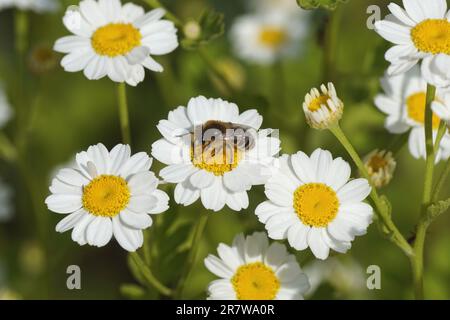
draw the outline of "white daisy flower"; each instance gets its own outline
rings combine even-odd
[[[317,88],[313,88],[310,92],[306,94],[303,104],[303,108],[307,122],[312,128],[319,129],[325,129],[329,128],[338,122],[342,116],[344,108],[344,104],[337,95],[334,85],[331,82],[326,85],[322,84],[319,91]]]
[[[295,257],[288,253],[285,246],[275,242],[270,245],[266,234],[261,232],[256,232],[246,238],[242,233],[236,236],[231,247],[222,243],[218,246],[217,250],[219,257],[210,254],[204,261],[206,268],[221,279],[212,281],[208,287],[208,299],[215,300],[296,300],[303,299],[303,294],[309,290],[309,282],[307,277],[300,267]]]
[[[255,212],[261,222],[264,223],[270,238],[278,240],[288,239],[290,245],[297,250],[304,250],[309,247],[316,257],[323,260],[328,257],[330,248],[338,252],[345,253],[351,246],[351,242],[357,236],[365,234],[368,227],[372,220],[373,212],[372,207],[362,201],[369,195],[371,188],[366,179],[355,179],[349,181],[351,172],[350,165],[340,158],[333,159],[329,151],[318,149],[309,157],[302,152],[289,156],[283,155],[280,159],[280,167],[277,173],[273,175],[265,185],[265,193],[269,200],[262,203],[257,207]]]
[[[11,219],[13,212],[13,208],[11,200],[12,194],[12,189],[2,181],[0,179],[0,222],[5,222]]]
[[[384,150],[380,150],[376,149],[369,153],[364,159],[364,165],[372,181],[372,185],[378,188],[385,186],[390,182],[393,176],[397,164],[392,154],[392,152]]]
[[[59,3],[55,0],[0,0],[0,10],[11,8],[17,8],[21,10],[31,10],[39,13],[56,11],[59,7]]]
[[[208,99],[200,95],[199,97],[190,99],[187,107],[181,106],[170,112],[167,120],[161,120],[157,126],[164,138],[157,141],[152,145],[152,156],[168,166],[160,171],[160,176],[167,182],[177,184],[174,194],[176,203],[188,206],[200,198],[205,208],[218,211],[226,205],[233,210],[239,211],[248,207],[249,203],[247,192],[254,185],[263,184],[270,175],[274,160],[273,156],[279,152],[280,142],[278,138],[270,136],[272,130],[259,130],[263,120],[261,115],[254,109],[239,113],[238,105],[219,99]],[[232,159],[228,159],[226,154],[219,152],[213,157],[204,149],[194,149],[189,133],[199,126],[203,127],[209,123],[215,123],[221,127],[231,124],[250,128],[254,130],[253,147],[247,151],[236,147],[232,155]]]
[[[77,72],[83,70],[86,77],[91,80],[97,80],[107,76],[114,82],[125,82],[133,86],[144,80],[145,73],[144,68],[157,72],[163,72],[162,66],[153,59],[152,55],[162,55],[171,52],[178,46],[177,31],[173,22],[161,19],[166,12],[161,9],[155,9],[145,14],[143,8],[132,3],[127,3],[122,6],[120,0],[84,0],[79,3],[79,9],[75,10],[70,6],[63,20],[65,27],[74,34],[57,40],[53,50],[67,54],[60,63],[67,72]]]
[[[152,219],[148,214],[157,214],[167,210],[169,198],[165,192],[157,189],[158,181],[153,172],[149,171],[152,161],[145,152],[138,153],[131,156],[129,145],[117,145],[109,152],[102,143],[88,148],[87,152],[81,152],[76,155],[77,168],[68,168],[60,170],[50,187],[51,194],[45,201],[49,209],[54,212],[68,215],[56,225],[56,231],[61,233],[72,229],[72,240],[81,245],[87,244],[99,247],[106,245],[114,235],[119,244],[127,251],[134,251],[143,245],[143,235],[142,230],[152,226]]]
[[[409,150],[415,159],[426,158],[426,148],[424,130],[424,120],[427,84],[425,80],[421,77],[420,70],[417,66],[406,73],[395,76],[391,76],[385,75],[381,80],[381,85],[385,94],[380,94],[375,97],[375,104],[379,110],[388,115],[384,125],[390,133],[397,134],[401,134],[410,130],[409,141]],[[436,163],[442,159],[447,159],[450,155],[450,136],[447,132],[442,139],[436,157]],[[440,118],[433,113],[433,139],[436,138],[440,122]],[[443,91],[438,89],[436,93],[435,101],[443,101]]]
[[[236,55],[245,60],[261,64],[270,64],[286,56],[295,56],[300,49],[301,41],[307,34],[307,24],[305,19],[290,19],[288,15],[277,11],[264,14],[252,14],[239,17],[234,23],[230,32],[231,41],[233,45]]]
[[[383,20],[375,23],[375,30],[385,39],[396,45],[387,51],[385,57],[391,64],[388,70],[388,75],[397,75],[408,71],[422,59],[422,72],[427,82],[439,87],[446,87],[450,86],[450,12],[447,12],[447,4],[446,0],[403,0],[404,9],[394,3],[390,3],[388,7],[392,14],[388,16]]]
[[[9,121],[12,116],[13,112],[5,92],[1,83],[0,84],[0,128],[4,127],[5,124]]]

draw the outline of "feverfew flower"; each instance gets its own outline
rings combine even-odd
[[[54,212],[68,215],[56,225],[56,231],[61,233],[72,229],[72,239],[80,245],[88,244],[99,247],[106,245],[113,236],[124,249],[131,252],[136,250],[143,245],[143,235],[142,230],[152,226],[152,219],[148,214],[158,214],[167,210],[169,198],[166,193],[157,189],[158,181],[153,172],[149,171],[152,161],[145,152],[138,153],[131,156],[129,145],[117,145],[109,152],[103,144],[98,144],[76,155],[77,168],[71,168],[61,169],[52,182],[50,188],[51,194],[45,201],[49,209]]]
[[[245,60],[261,64],[270,64],[286,56],[294,56],[299,52],[301,41],[307,33],[307,23],[305,19],[291,19],[288,15],[278,12],[269,12],[264,14],[250,14],[239,17],[234,23],[231,29],[230,34],[231,39],[236,55]]]
[[[133,86],[144,80],[145,75],[144,68],[157,72],[163,72],[162,66],[153,59],[152,55],[162,55],[171,52],[178,46],[177,31],[173,22],[161,19],[166,12],[161,9],[155,9],[145,14],[143,8],[132,3],[127,3],[122,6],[119,0],[84,0],[79,3],[79,10],[74,10],[71,6],[66,13],[63,22],[67,29],[74,34],[57,40],[53,50],[67,54],[60,63],[67,72],[77,72],[83,70],[86,77],[91,80],[97,80],[107,76],[115,82],[125,82]]]
[[[426,158],[426,150],[424,130],[424,119],[427,83],[421,76],[419,67],[413,67],[409,72],[395,76],[391,76],[385,75],[381,80],[381,85],[385,94],[380,94],[375,97],[375,104],[379,110],[388,115],[384,124],[388,131],[394,134],[401,134],[410,130],[409,139],[409,150],[415,159]],[[450,136],[447,132],[442,138],[436,158],[436,163],[443,159],[447,159],[450,155]],[[433,128],[433,139],[436,138],[440,122],[439,116],[433,114],[432,126]],[[441,90],[437,90],[435,99],[437,103],[444,101],[444,92]]]
[[[387,185],[391,180],[396,167],[396,162],[391,151],[381,150],[376,149],[369,153],[364,159],[364,165],[371,179],[372,183],[376,188],[380,188]]]
[[[164,138],[152,144],[152,156],[167,166],[158,173],[167,182],[177,184],[174,192],[175,201],[186,206],[191,204],[200,198],[205,208],[218,211],[226,205],[233,210],[239,211],[248,207],[249,203],[247,192],[253,185],[264,184],[270,175],[274,160],[273,156],[279,152],[280,142],[278,138],[270,136],[272,130],[260,130],[263,118],[255,109],[248,110],[240,114],[237,105],[220,99],[210,99],[200,96],[189,100],[187,107],[181,106],[170,112],[167,120],[161,120],[157,126]],[[224,152],[219,152],[213,156],[206,148],[195,148],[191,136],[193,131],[199,127],[205,130],[211,123],[220,128],[225,127],[236,127],[250,128],[254,134],[252,138],[253,147],[248,150],[235,147],[228,155]]]
[[[387,51],[385,57],[391,64],[388,70],[388,75],[398,75],[407,71],[422,60],[422,74],[427,82],[438,87],[450,87],[450,12],[447,12],[447,4],[446,0],[403,0],[404,9],[397,4],[391,3],[388,7],[392,14],[384,20],[375,23],[375,30],[385,39],[396,45]]]
[[[268,199],[257,207],[255,212],[261,222],[265,224],[269,237],[277,240],[288,239],[290,245],[297,250],[304,250],[309,247],[316,258],[324,260],[328,257],[330,249],[344,253],[351,247],[351,243],[355,237],[365,234],[368,227],[372,220],[373,212],[372,207],[362,201],[369,195],[371,188],[366,179],[359,179],[349,180],[351,172],[349,164],[340,158],[333,159],[329,151],[318,149],[309,157],[302,152],[289,156],[284,154],[280,159],[280,168],[268,181],[265,186],[265,193]]]
[[[221,278],[210,283],[208,287],[208,299],[215,300],[295,300],[302,299],[305,292],[309,290],[309,283],[308,279],[301,269],[295,257],[288,253],[284,245],[277,243],[270,244],[265,233],[257,232],[245,238],[242,233],[236,236],[231,247],[221,243],[217,249],[219,257],[212,255],[208,255],[204,262],[208,270]]]
[[[0,0],[0,10],[8,8],[13,8],[13,7],[17,8],[21,10],[31,10],[40,13],[47,12],[51,12],[56,10],[59,8],[59,4],[57,0]]]
[[[322,84],[319,91],[318,89],[314,88],[306,95],[303,104],[303,108],[307,122],[312,128],[319,129],[327,129],[336,124],[341,119],[344,108],[344,104],[337,95],[334,85],[331,82],[326,85]]]

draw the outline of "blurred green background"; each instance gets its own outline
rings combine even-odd
[[[3,132],[12,139],[25,133],[29,139],[19,159],[0,160],[1,179],[13,188],[14,214],[11,221],[0,223],[0,290],[21,298],[87,299],[158,298],[156,293],[142,284],[140,275],[130,270],[126,252],[113,241],[104,248],[81,247],[70,239],[70,231],[60,235],[53,230],[61,216],[48,211],[44,204],[51,176],[57,167],[69,163],[75,154],[100,141],[110,148],[121,141],[115,86],[108,78],[91,82],[80,73],[65,73],[59,65],[42,75],[30,72],[28,63],[24,64],[26,74],[23,80],[24,91],[20,90],[20,58],[15,51],[14,28],[14,10],[0,11],[0,81],[5,87],[12,105],[22,114],[33,113],[27,132],[17,132],[17,117],[13,118]],[[350,158],[329,132],[311,130],[306,125],[301,107],[304,95],[313,87],[324,81],[333,80],[346,106],[342,126],[362,156],[377,148],[386,148],[398,137],[390,135],[383,127],[384,117],[373,105],[373,96],[380,91],[378,80],[387,66],[383,56],[389,44],[366,26],[368,5],[379,4],[384,17],[388,1],[351,0],[335,12],[335,41],[332,49],[324,50],[329,13],[324,10],[314,10],[310,16],[308,36],[299,55],[271,66],[249,64],[234,57],[229,42],[228,31],[233,19],[249,11],[244,0],[168,0],[162,2],[178,16],[185,20],[198,18],[205,9],[214,8],[225,15],[226,34],[202,47],[202,51],[211,58],[234,86],[232,92],[225,87],[200,56],[198,51],[179,48],[171,54],[156,58],[166,68],[162,74],[147,73],[145,81],[135,88],[127,87],[134,151],[150,151],[151,144],[161,137],[155,126],[173,108],[200,94],[210,97],[221,97],[237,103],[241,110],[256,108],[265,116],[263,127],[280,128],[283,153],[292,153],[301,150],[309,153],[318,147],[329,149],[335,157]],[[183,264],[193,225],[200,214],[211,214],[201,245],[196,266],[186,286],[185,298],[204,299],[207,285],[215,277],[202,265],[207,253],[215,253],[218,242],[230,243],[238,232],[250,233],[264,229],[254,214],[255,207],[266,198],[261,185],[250,192],[250,208],[238,213],[225,209],[217,213],[207,212],[198,202],[186,208],[173,203],[169,211],[157,217],[155,225],[147,231],[148,245],[147,259],[156,275],[168,286],[174,285]],[[312,294],[311,299],[357,298],[380,299],[409,299],[413,298],[409,261],[397,248],[382,236],[373,222],[366,236],[358,237],[347,255],[336,255],[333,259],[342,265],[342,271],[332,275]],[[405,237],[411,237],[418,217],[423,181],[424,162],[413,159],[406,146],[397,153],[398,168],[390,185],[383,190],[394,204],[393,217]],[[425,251],[425,294],[427,298],[450,299],[450,215],[444,215],[430,228]],[[61,21],[65,7],[78,1],[64,0],[58,13],[38,15],[29,11],[30,27],[27,59],[34,48],[51,47],[56,39],[68,34]],[[370,265],[380,265],[382,274],[381,290],[369,290],[365,287],[366,269]],[[82,278],[82,290],[66,289],[66,268],[70,265],[80,265]],[[303,267],[315,261],[309,250],[295,253]],[[163,166],[155,160],[152,170],[158,172]],[[173,197],[173,187],[165,185],[164,189]],[[446,187],[444,197],[450,196],[450,188]],[[144,1],[134,1],[148,9]]]

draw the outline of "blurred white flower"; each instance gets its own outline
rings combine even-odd
[[[215,300],[294,300],[303,299],[303,295],[309,288],[308,278],[301,269],[295,257],[288,253],[285,246],[275,242],[270,245],[266,234],[260,231],[246,237],[242,233],[236,236],[231,247],[222,243],[218,246],[217,250],[219,257],[210,254],[204,261],[206,268],[211,272],[221,278],[210,283],[208,287],[208,299]]]
[[[439,117],[446,122],[448,128],[450,128],[450,93],[446,92],[448,93],[445,93],[442,99],[443,100],[438,100],[433,102],[432,105],[432,109],[435,114]]]
[[[273,166],[274,156],[280,150],[280,142],[278,138],[270,136],[272,130],[259,130],[263,120],[262,116],[254,109],[239,113],[238,105],[219,99],[210,99],[200,96],[190,99],[187,107],[181,106],[170,112],[167,120],[161,120],[157,126],[164,138],[157,141],[152,145],[152,156],[168,166],[160,171],[160,176],[167,182],[177,184],[175,191],[175,201],[186,206],[191,204],[200,198],[205,208],[218,211],[226,205],[233,210],[239,211],[248,207],[249,203],[247,192],[254,185],[264,184],[270,176]],[[213,143],[205,147],[202,142],[209,142],[206,136],[225,129],[230,124],[250,130],[252,134],[251,138],[253,145],[252,149],[239,148],[222,140],[219,144]],[[214,145],[223,148],[216,153]],[[195,138],[200,134],[199,139]]]
[[[306,19],[292,18],[288,15],[281,12],[274,12],[251,14],[242,16],[236,19],[231,28],[230,33],[230,38],[236,55],[244,60],[261,64],[270,64],[284,57],[294,56],[298,53],[301,46],[301,41],[307,34],[308,24]]]
[[[8,8],[13,8],[13,7],[17,8],[21,10],[31,10],[39,13],[56,11],[59,7],[59,2],[56,0],[0,0],[0,10]]]
[[[145,68],[157,72],[162,72],[164,68],[151,57],[155,55],[163,55],[173,51],[178,45],[177,30],[171,21],[161,19],[166,12],[162,9],[156,9],[145,13],[143,8],[132,3],[121,4],[120,0],[84,0],[79,3],[79,7],[69,7],[63,20],[64,26],[75,35],[64,37],[56,41],[53,50],[67,54],[60,63],[66,71],[73,72],[84,71],[84,75],[91,80],[97,80],[107,76],[114,82],[125,82],[133,86],[143,81],[145,76]]]
[[[358,262],[351,258],[343,259],[333,257],[325,261],[315,260],[305,265],[303,269],[309,280],[311,287],[305,295],[307,297],[311,297],[323,283],[328,283],[335,289],[337,294],[343,294],[350,298],[360,298],[364,291],[367,290],[366,285],[366,275],[363,268]]]
[[[371,188],[367,180],[362,178],[350,180],[351,170],[350,165],[341,158],[332,159],[331,152],[317,148],[310,157],[302,152],[289,156],[284,154],[280,160],[280,168],[268,181],[265,185],[265,193],[268,200],[258,205],[255,212],[259,219],[264,224],[270,238],[277,240],[288,239],[289,244],[297,250],[304,250],[309,247],[316,258],[324,260],[328,257],[331,249],[340,253],[344,253],[351,248],[351,242],[357,237],[365,234],[373,216],[373,210],[371,206],[363,201],[369,195]]]
[[[129,145],[117,145],[109,152],[102,143],[88,148],[87,152],[81,152],[76,155],[77,168],[71,168],[61,169],[52,182],[50,188],[51,194],[45,201],[49,209],[54,212],[68,215],[56,225],[56,231],[63,232],[73,229],[71,238],[80,245],[87,244],[100,247],[106,245],[111,239],[113,235],[121,246],[128,251],[134,251],[143,245],[143,235],[142,230],[152,226],[152,219],[148,214],[158,214],[167,210],[169,198],[166,193],[157,189],[158,181],[153,172],[149,171],[152,161],[145,152],[138,153],[131,156]]]
[[[390,76],[398,75],[407,71],[417,64],[422,60],[422,74],[427,82],[438,87],[450,87],[450,12],[447,12],[447,4],[446,0],[403,0],[404,9],[395,3],[390,3],[388,7],[392,14],[388,16],[383,20],[375,23],[375,30],[385,39],[396,45],[387,51],[385,57],[391,64],[387,71]]]
[[[379,110],[387,115],[385,126],[390,133],[397,134],[402,134],[410,130],[409,139],[409,150],[415,159],[426,158],[426,150],[424,130],[424,120],[426,96],[427,82],[421,75],[420,68],[417,65],[407,72],[399,75],[393,76],[386,75],[381,79],[381,83],[384,93],[380,94],[375,97],[375,104]],[[436,156],[436,162],[450,157],[450,134],[447,132],[443,137]],[[436,138],[440,122],[439,117],[433,113],[432,127],[433,125],[433,139]],[[436,93],[436,97],[435,110],[437,103],[440,104],[444,101],[444,92],[438,89]]]

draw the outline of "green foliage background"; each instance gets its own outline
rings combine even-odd
[[[25,157],[18,161],[0,161],[0,172],[3,179],[14,187],[16,211],[12,221],[0,225],[0,264],[3,270],[0,279],[0,289],[7,287],[25,298],[87,299],[97,298],[114,299],[127,297],[144,298],[158,298],[157,293],[139,283],[140,273],[133,275],[133,262],[127,259],[127,254],[113,241],[104,248],[80,247],[70,239],[70,232],[58,234],[53,229],[62,216],[47,211],[43,203],[54,168],[71,160],[75,153],[101,141],[110,148],[121,141],[114,84],[108,79],[89,81],[80,73],[66,73],[59,66],[45,75],[26,74],[24,93],[18,91],[19,58],[14,49],[14,11],[0,11],[0,80],[5,84],[13,104],[24,103],[26,114],[34,104],[36,110]],[[256,108],[265,116],[263,127],[280,128],[283,152],[292,153],[301,150],[309,153],[318,147],[329,149],[335,155],[351,160],[329,132],[313,131],[306,126],[301,108],[303,97],[308,90],[326,80],[333,80],[346,106],[342,126],[362,156],[374,149],[388,146],[396,139],[383,128],[384,117],[373,105],[373,97],[380,90],[378,80],[387,66],[383,56],[389,44],[366,26],[368,4],[378,4],[386,12],[387,1],[354,0],[340,6],[338,12],[340,19],[334,22],[335,45],[324,50],[325,29],[328,13],[321,8],[312,12],[309,34],[300,55],[270,67],[257,66],[237,60],[231,52],[227,32],[234,18],[246,12],[244,0],[172,0],[163,2],[182,19],[198,18],[205,9],[214,8],[225,15],[225,35],[202,47],[202,51],[216,61],[234,61],[245,75],[245,84],[231,92],[225,88],[207,66],[197,50],[178,49],[170,55],[156,58],[166,68],[162,74],[147,73],[145,81],[135,88],[128,87],[128,92],[134,151],[150,151],[150,145],[161,136],[155,126],[174,107],[186,104],[189,98],[200,94],[211,97],[222,97],[237,103],[241,109]],[[366,236],[357,238],[348,254],[359,262],[364,271],[370,265],[380,265],[382,273],[382,290],[341,293],[328,285],[321,286],[312,299],[350,298],[389,299],[411,299],[412,295],[410,268],[407,258],[377,231],[377,223],[372,223]],[[148,249],[144,256],[157,276],[168,286],[174,285],[184,261],[187,245],[192,234],[192,225],[206,210],[198,203],[185,208],[172,203],[170,210],[156,218],[156,223],[147,233]],[[227,209],[211,214],[201,245],[196,266],[186,286],[185,298],[204,299],[207,284],[215,277],[204,268],[203,259],[208,253],[214,253],[219,242],[229,243],[238,232],[250,233],[263,229],[254,214],[255,207],[264,200],[263,187],[255,187],[250,193],[250,208],[238,214]],[[392,200],[394,220],[407,237],[413,236],[414,225],[417,220],[422,190],[424,161],[413,160],[405,146],[398,154],[398,168],[393,181],[384,191]],[[426,249],[425,280],[426,298],[450,299],[450,215],[443,215],[430,229]],[[30,13],[30,47],[42,44],[52,45],[57,38],[68,34],[61,23],[62,11],[55,15],[38,15]],[[82,272],[82,290],[69,291],[66,287],[66,267],[73,264],[80,265]],[[28,181],[39,191],[34,198],[38,211],[33,215],[33,197],[24,183],[18,168],[19,162],[25,169]],[[314,259],[308,250],[296,254],[302,265]],[[16,136],[16,123],[13,119],[4,132],[11,137]],[[155,160],[152,169],[157,172],[163,167]],[[163,186],[173,197],[173,187]],[[77,1],[63,0],[64,7]],[[450,196],[450,187],[444,189],[445,197]],[[337,255],[338,259],[346,260],[349,256]]]

